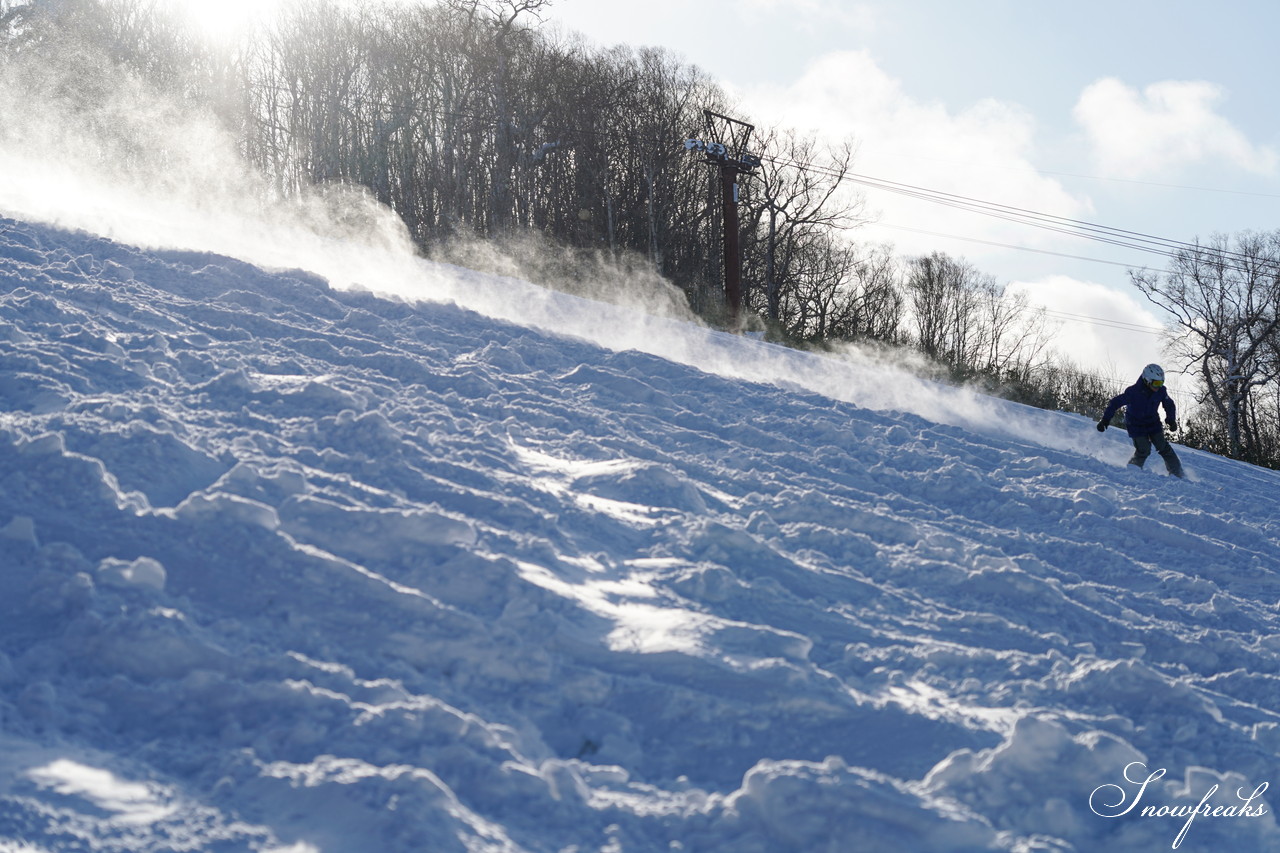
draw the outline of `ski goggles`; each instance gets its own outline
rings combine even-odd
[[[1149,383],[1152,388],[1158,388],[1162,387],[1164,383],[1163,380],[1157,380],[1153,380]]]

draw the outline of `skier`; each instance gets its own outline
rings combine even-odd
[[[1136,451],[1128,463],[1141,468],[1150,454],[1153,446],[1163,459],[1169,473],[1178,477],[1183,477],[1181,462],[1165,437],[1159,418],[1159,408],[1162,404],[1166,413],[1165,423],[1171,432],[1177,430],[1176,407],[1164,386],[1164,371],[1158,364],[1148,364],[1138,381],[1110,401],[1097,427],[1099,432],[1104,432],[1120,407],[1126,407],[1125,425]]]

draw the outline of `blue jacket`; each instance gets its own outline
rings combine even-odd
[[[1163,386],[1153,392],[1140,378],[1136,383],[1111,400],[1102,417],[1103,422],[1109,422],[1122,405],[1126,408],[1125,422],[1128,434],[1132,437],[1151,435],[1162,431],[1159,413],[1159,406],[1164,405],[1167,420],[1176,421],[1176,406]]]

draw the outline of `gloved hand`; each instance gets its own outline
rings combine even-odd
[[[1178,430],[1178,426],[1176,420],[1172,418],[1168,418],[1165,422],[1168,428],[1171,432],[1175,432]]]
[[[1109,420],[1104,419],[1099,421],[1097,425],[1097,430],[1104,433],[1110,424]]]

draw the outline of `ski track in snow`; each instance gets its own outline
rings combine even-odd
[[[1194,806],[1217,783],[1213,804],[1233,805],[1280,770],[1280,476],[1181,448],[1195,483],[1125,468],[1129,445],[1119,430],[1100,437],[1083,417],[1041,412],[929,383],[866,360],[820,358],[661,320],[689,358],[612,333],[610,309],[549,293],[538,326],[444,302],[411,302],[333,288],[307,272],[270,273],[222,256],[137,250],[82,234],[0,219],[0,850],[575,851],[1123,851],[1169,849],[1186,819],[1096,815],[1090,794],[1136,796],[1125,767],[1168,770],[1143,795],[1143,805]],[[1280,850],[1271,813],[1257,817],[1197,817],[1180,850]],[[459,274],[454,300],[494,306],[511,281]]]

